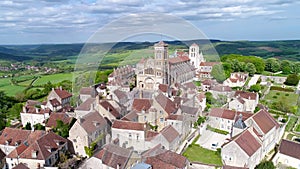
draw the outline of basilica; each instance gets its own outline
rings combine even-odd
[[[189,52],[180,51],[176,51],[175,56],[169,56],[168,49],[168,44],[162,41],[154,45],[154,58],[141,59],[139,63],[136,66],[136,74],[137,88],[145,90],[154,90],[158,89],[159,84],[166,84],[170,86],[174,85],[178,83],[183,83],[191,81],[195,78],[195,72],[199,69],[200,63],[205,61],[202,54],[199,49],[198,45],[194,43],[189,48]]]

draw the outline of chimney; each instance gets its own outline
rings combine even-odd
[[[90,108],[91,111],[94,110],[94,104],[92,104],[91,103]]]
[[[54,88],[52,88],[52,91],[54,91]]]
[[[58,87],[61,89],[59,90],[62,90],[62,86]]]
[[[33,150],[31,156],[32,154],[32,158],[37,158],[37,151]]]
[[[110,111],[110,109],[108,105],[107,110],[109,113]]]

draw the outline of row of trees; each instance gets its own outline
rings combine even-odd
[[[264,71],[267,71],[275,73],[275,72],[282,71],[282,74],[296,74],[300,73],[300,62],[293,62],[286,60],[282,60],[282,61],[275,58],[269,58],[264,60],[264,59],[254,56],[244,56],[235,54],[231,54],[229,55],[225,55],[221,57],[222,64],[220,65],[214,65],[211,73],[214,78],[219,82],[222,82],[229,77],[232,72],[248,72],[250,76],[254,75],[256,73],[260,74]]]

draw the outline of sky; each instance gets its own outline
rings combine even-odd
[[[143,20],[145,13],[152,13],[159,14],[151,18],[152,25],[160,26],[160,24],[155,24],[157,19],[161,19],[159,15],[170,15],[181,19],[201,30],[209,39],[230,40],[289,40],[300,39],[300,0],[164,0],[60,0],[2,0],[0,3],[0,44],[38,44],[61,43],[85,43],[100,29],[121,18],[128,16],[140,16],[139,20],[135,20],[142,24],[150,20]],[[139,36],[138,40],[143,41],[150,40]],[[162,22],[173,22],[173,19]],[[125,21],[121,26],[126,27]],[[190,30],[183,30],[188,32]]]

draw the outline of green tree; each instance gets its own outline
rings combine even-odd
[[[288,75],[288,76],[285,82],[284,83],[284,84],[289,85],[290,85],[294,86],[298,84],[299,80],[299,76],[296,74],[292,74]]]
[[[69,130],[70,126],[68,124],[64,124],[62,120],[57,120],[56,122],[56,126],[53,130],[55,133],[65,138],[67,138],[69,135]]]
[[[206,102],[209,104],[211,104],[215,102],[215,98],[214,100],[212,93],[208,92],[205,93],[206,98]]]
[[[43,124],[37,123],[39,124],[35,124],[34,127],[35,130],[45,130],[45,126],[41,125]]]
[[[252,85],[249,90],[250,92],[254,91],[252,92],[259,92],[261,89],[261,85],[257,84],[253,85]]]
[[[222,64],[225,74],[226,78],[229,78],[231,73],[233,72],[231,66],[231,64],[227,62],[223,62]]]
[[[258,164],[255,168],[256,169],[275,169],[275,167],[272,161],[262,161],[262,162]]]
[[[269,58],[265,60],[265,69],[266,71],[277,72],[280,70],[280,66],[281,66],[277,59],[273,58]]]
[[[225,80],[226,80],[226,78],[223,68],[223,66],[219,64],[215,65],[214,65],[212,69],[211,74],[217,81],[221,83],[222,82]]]
[[[17,118],[21,117],[20,116],[20,112],[22,111],[22,107],[23,107],[22,103],[16,103],[18,104],[14,104],[11,108],[9,108],[8,112],[10,116]]]
[[[296,74],[300,73],[300,62],[294,62],[296,63],[291,62],[291,72]]]
[[[245,66],[245,71],[249,73],[250,76],[253,76],[256,72],[256,68],[254,64],[252,63],[247,63]]]
[[[281,63],[281,69],[283,74],[290,74],[292,69],[291,70],[291,66],[290,61],[286,60],[283,60]]]
[[[29,122],[27,122],[25,126],[25,130],[32,130],[31,123]]]

